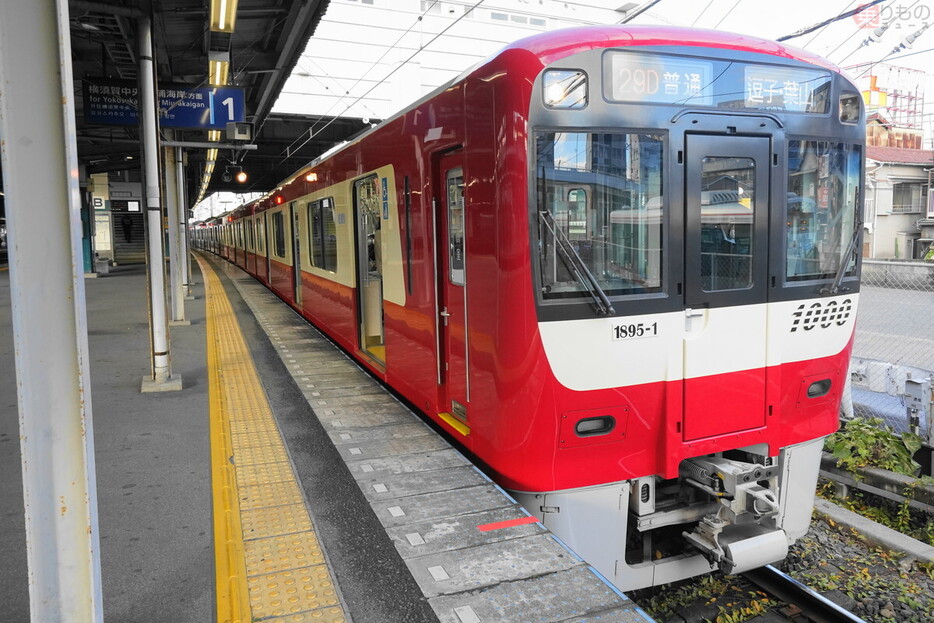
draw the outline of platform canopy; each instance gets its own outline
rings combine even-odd
[[[138,65],[137,23],[140,15],[152,13],[158,88],[175,121],[162,120],[162,139],[172,130],[176,141],[209,142],[208,119],[196,118],[194,103],[216,95],[219,101],[212,102],[218,111],[234,113],[253,126],[253,138],[243,142],[256,144],[256,151],[220,150],[206,195],[217,191],[252,192],[268,190],[313,158],[365,127],[361,119],[336,119],[311,140],[307,140],[312,119],[293,115],[269,114],[277,98],[328,6],[330,0],[153,0],[149,3],[126,0],[98,1],[70,0],[69,5],[76,99],[79,159],[89,174],[125,170],[138,172],[140,156],[139,130],[133,116]],[[198,196],[204,171],[207,149],[190,149],[186,171],[188,194],[192,201]],[[225,91],[211,92],[211,70],[222,66],[228,74]],[[227,168],[241,167],[248,175],[248,182],[224,181]],[[217,31],[222,11],[228,14],[223,28],[230,30],[230,11],[237,15],[230,32]],[[214,128],[224,121],[219,113]],[[226,131],[220,131],[221,141],[226,141]]]

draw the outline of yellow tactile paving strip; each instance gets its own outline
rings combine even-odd
[[[347,620],[338,597],[277,426],[235,316],[217,275],[203,258],[197,258],[205,278],[208,354],[211,411],[212,477],[214,492],[215,542],[218,623],[244,623],[258,621],[274,623],[296,623],[311,622],[342,623]]]

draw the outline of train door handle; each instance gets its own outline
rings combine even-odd
[[[443,318],[444,326],[448,326],[448,319],[451,315],[447,310],[445,306],[439,313],[439,315]]]
[[[699,309],[685,308],[685,331],[689,333],[695,329],[693,322],[693,318],[703,318],[705,315],[705,309]]]

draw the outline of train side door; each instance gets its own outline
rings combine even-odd
[[[448,155],[440,159],[441,180],[439,200],[435,202],[435,214],[438,261],[437,282],[439,323],[439,353],[440,379],[442,386],[441,405],[449,409],[450,414],[466,422],[469,398],[467,326],[466,261],[466,221],[464,176],[461,155]]]
[[[687,134],[685,144],[685,275],[684,406],[683,439],[688,441],[757,428],[766,424],[766,347],[768,256],[768,226],[770,191],[770,139],[763,137]]]
[[[383,323],[383,295],[382,280],[383,268],[381,227],[382,203],[378,176],[372,175],[354,182],[354,193],[357,263],[357,281],[360,348],[370,356],[381,362],[386,362]]]
[[[271,286],[271,258],[270,235],[270,221],[268,211],[263,211],[263,232],[264,238],[265,258],[264,262],[265,268],[265,278],[267,285]]]
[[[298,202],[294,201],[290,203],[290,213],[292,240],[293,286],[293,301],[298,306],[302,306],[302,278],[300,244],[300,233],[301,229],[299,225],[300,215],[300,211],[298,208]]]

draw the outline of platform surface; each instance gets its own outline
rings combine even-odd
[[[224,458],[232,467],[240,532],[243,575],[253,621],[452,621],[645,621],[649,618],[599,576],[434,431],[290,309],[242,271],[214,257],[196,280],[195,299],[186,306],[191,325],[171,328],[173,372],[182,375],[184,390],[175,393],[139,394],[139,378],[148,372],[145,276],[140,267],[121,268],[100,279],[87,281],[95,450],[97,458],[105,621],[210,621],[219,611],[214,574],[216,552],[212,506],[212,411],[211,376],[218,369],[223,401],[236,412],[227,422]],[[8,274],[0,272],[0,454],[3,543],[0,552],[9,563],[0,568],[0,620],[28,621],[28,603]],[[238,330],[256,374],[254,386],[241,358],[219,359],[205,344],[224,349]],[[205,279],[214,292],[205,298]]]

